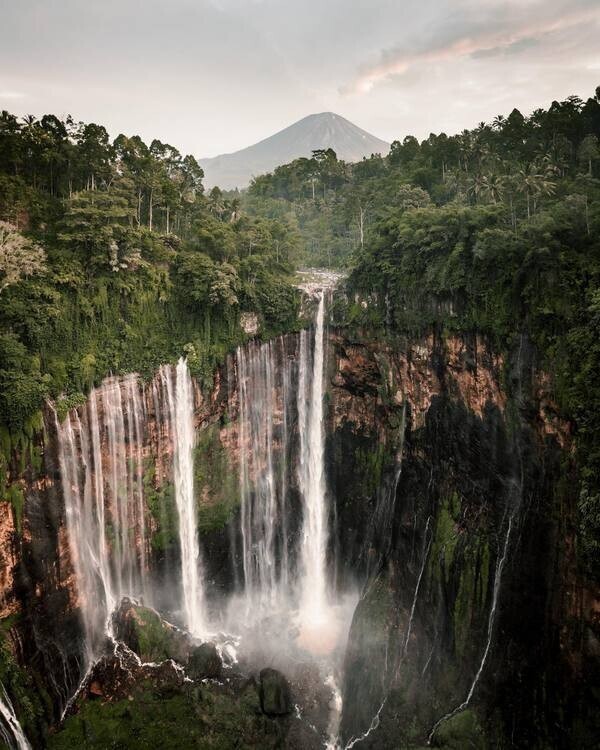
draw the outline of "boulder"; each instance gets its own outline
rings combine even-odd
[[[163,620],[155,610],[137,604],[124,597],[119,607],[113,614],[113,625],[115,638],[123,642],[141,658],[142,662],[160,662],[170,658],[179,663],[185,663],[188,659],[191,647],[191,641],[188,635],[173,625]]]
[[[270,668],[266,668],[260,671],[260,688],[259,693],[262,712],[269,716],[280,716],[292,713],[293,707],[291,692],[289,684],[285,676],[277,670]]]
[[[187,667],[187,673],[193,680],[210,679],[218,679],[222,674],[223,662],[214,643],[206,642],[192,649]]]

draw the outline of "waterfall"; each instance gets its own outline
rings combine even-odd
[[[300,441],[299,481],[303,504],[304,517],[300,552],[302,569],[301,592],[301,617],[304,622],[319,623],[325,618],[327,609],[326,574],[327,527],[326,495],[324,469],[324,447],[325,437],[323,421],[324,339],[325,290],[319,292],[319,300],[315,324],[314,347],[310,377],[309,372],[311,362],[308,349],[308,332],[301,332],[299,371],[298,406]]]
[[[150,388],[146,389],[136,374],[108,378],[91,391],[86,404],[71,410],[61,423],[54,411],[58,443],[58,457],[66,514],[68,536],[85,633],[88,664],[99,655],[105,636],[111,634],[111,613],[124,596],[152,605],[156,601],[149,570],[150,529],[144,484],[144,461],[155,453],[159,485],[164,482],[172,467],[161,466],[164,456],[173,447],[173,475],[181,554],[181,605],[186,626],[194,633],[202,632],[203,597],[199,561],[193,480],[194,418],[193,388],[186,362],[182,358],[176,368],[163,366]],[[154,444],[149,434],[147,406],[155,412],[157,428]],[[164,518],[165,510],[161,504],[160,511]]]
[[[11,750],[31,750],[31,746],[27,739],[17,718],[12,704],[3,684],[0,681],[0,715],[3,721],[0,724],[0,738],[5,742],[7,747]]]
[[[288,473],[287,458],[289,434],[288,427],[289,395],[291,391],[291,361],[286,355],[284,337],[263,344],[255,342],[236,350],[235,361],[238,377],[239,425],[238,429],[240,500],[240,528],[242,544],[242,559],[246,612],[261,615],[282,606],[289,594],[290,560],[288,533]]]
[[[326,292],[321,287],[316,294],[318,302],[314,326],[299,333],[297,349],[288,356],[284,337],[266,343],[252,342],[236,350],[235,361],[238,385],[237,394],[238,404],[230,403],[231,413],[238,412],[240,511],[239,527],[246,616],[261,617],[284,607],[299,611],[302,624],[321,625],[328,615],[326,561],[328,535],[324,460],[325,456],[324,404]],[[295,471],[302,512],[300,539],[291,527],[290,500],[288,490],[291,470]],[[297,461],[287,460],[297,446]]]
[[[85,634],[88,665],[101,653],[106,635],[111,635],[111,614],[124,596],[149,606],[178,606],[184,626],[195,636],[206,632],[205,597],[194,485],[194,387],[185,358],[174,367],[163,365],[147,387],[136,374],[107,378],[91,392],[86,404],[71,409],[62,422],[55,413],[59,463],[71,556]],[[246,623],[279,610],[284,616],[300,611],[300,622],[321,625],[328,616],[326,561],[328,539],[324,455],[325,312],[327,283],[323,283],[309,292],[317,303],[314,324],[295,338],[281,337],[265,343],[252,342],[238,349],[234,357],[238,388],[230,391],[230,412],[237,415],[240,503],[239,532],[232,535],[241,541],[241,566]],[[172,479],[179,558],[159,557],[161,568],[155,568],[157,530],[170,528],[171,511],[169,485]],[[169,596],[169,581],[179,598]]]
[[[179,537],[181,556],[182,601],[185,626],[193,635],[200,636],[204,631],[204,594],[202,584],[197,526],[196,501],[194,491],[194,454],[195,438],[194,415],[194,397],[193,386],[186,360],[181,358],[177,365],[175,379],[175,388],[173,388],[173,369],[166,367],[161,368],[161,375],[164,379],[168,401],[171,436],[174,442],[174,474],[175,496],[179,525]]]
[[[411,608],[405,637],[401,662],[407,654],[415,611],[422,579],[425,569],[433,540],[433,534],[430,534],[428,540],[427,538],[430,527],[432,516],[428,516],[424,532],[423,545],[423,549],[421,561],[421,565],[416,584]]]
[[[55,417],[58,440],[58,454],[71,555],[75,571],[85,631],[88,661],[97,656],[105,634],[110,631],[110,614],[123,596],[140,597],[149,595],[146,558],[147,541],[143,493],[143,411],[140,384],[135,374],[121,378],[108,378],[97,388],[93,389],[85,406],[70,411],[62,423]]]

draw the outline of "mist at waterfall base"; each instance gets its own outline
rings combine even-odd
[[[113,639],[112,614],[124,597],[138,601],[188,631],[197,641],[214,640],[229,663],[238,661],[250,669],[275,666],[292,678],[298,664],[309,662],[316,668],[312,679],[331,686],[331,731],[333,736],[339,711],[338,677],[357,592],[335,592],[333,580],[332,505],[328,500],[325,470],[324,384],[327,363],[326,324],[327,289],[312,290],[316,310],[313,325],[296,336],[286,336],[264,343],[253,341],[238,349],[227,364],[229,388],[226,429],[238,448],[239,510],[229,523],[230,556],[233,584],[226,594],[213,590],[198,531],[194,476],[195,410],[200,397],[183,358],[176,367],[163,366],[148,385],[135,375],[108,378],[92,391],[86,404],[71,410],[62,421],[54,414],[69,541],[84,630],[87,669],[106,649],[106,639]],[[152,543],[157,524],[172,529],[175,537],[159,557]]]

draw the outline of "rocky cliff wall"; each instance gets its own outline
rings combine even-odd
[[[504,362],[480,338],[434,337],[390,345],[333,333],[329,445],[332,493],[336,503],[339,558],[352,561],[352,574],[360,577],[364,590],[353,620],[345,661],[342,737],[345,743],[363,737],[358,746],[376,748],[436,746],[459,747],[593,747],[598,730],[593,686],[598,682],[598,596],[578,578],[573,536],[575,474],[570,425],[560,419],[551,396],[549,378],[537,370],[533,352],[524,338],[514,357]]]

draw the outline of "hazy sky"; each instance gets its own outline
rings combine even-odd
[[[528,112],[574,93],[587,98],[600,83],[600,0],[0,0],[0,107],[19,114],[70,113],[76,118],[105,124],[112,135],[137,133],[149,140],[155,136],[199,157],[242,148],[313,112],[335,111],[387,141],[410,134],[425,138],[431,131],[453,133],[516,107]]]

